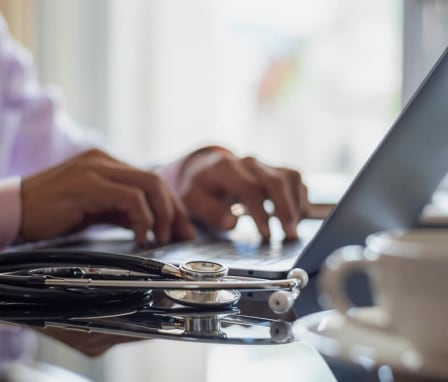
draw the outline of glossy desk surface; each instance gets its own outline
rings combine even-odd
[[[107,353],[108,382],[115,382],[114,376],[126,374],[128,380],[139,381],[140,376],[154,373],[161,376],[150,379],[155,382],[180,379],[184,373],[200,373],[190,380],[217,382],[233,380],[280,381],[370,381],[435,380],[448,378],[448,363],[444,360],[429,358],[419,353],[405,340],[396,336],[373,333],[350,325],[334,311],[324,311],[298,318],[291,313],[283,316],[276,316],[268,312],[265,301],[250,301],[245,309],[245,300],[238,311],[231,311],[230,315],[225,314],[193,313],[188,316],[198,320],[187,330],[185,310],[176,311],[173,316],[180,319],[177,326],[167,326],[166,314],[162,313],[164,326],[162,331],[153,331],[154,317],[150,311],[120,317],[76,319],[47,319],[44,324],[74,331],[130,335],[144,340],[117,346]],[[363,314],[375,317],[376,312],[365,310]],[[149,341],[143,339],[156,338]]]

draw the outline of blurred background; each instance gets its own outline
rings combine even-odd
[[[388,129],[448,41],[448,2],[444,0],[382,0],[370,1],[348,0],[160,0],[0,0],[0,9],[7,20],[12,34],[34,54],[41,83],[59,88],[64,106],[82,128],[95,132],[113,150],[131,161],[166,162],[204,144],[217,143],[227,146],[243,155],[254,155],[273,164],[293,166],[301,170],[305,178],[317,174],[335,174],[350,179],[361,166]],[[40,339],[37,355],[40,359],[76,370],[98,381],[146,381],[150,371],[152,381],[168,381],[178,378],[184,381],[216,381],[227,376],[215,372],[223,353],[212,346],[162,342],[157,341],[117,347],[101,358],[90,360],[48,340]],[[161,367],[174,357],[184,362],[187,368]]]

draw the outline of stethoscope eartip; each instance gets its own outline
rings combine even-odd
[[[299,288],[302,289],[307,285],[309,281],[309,277],[306,271],[300,268],[293,268],[287,275],[288,280],[289,279],[297,279],[299,282]]]
[[[273,322],[270,328],[270,336],[274,343],[281,344],[286,343],[291,341],[294,337],[291,325],[290,323],[282,321]]]
[[[283,314],[289,311],[293,305],[295,300],[298,296],[300,292],[298,290],[294,292],[290,292],[283,290],[274,291],[270,296],[268,300],[268,304],[270,308],[274,313],[279,314]]]

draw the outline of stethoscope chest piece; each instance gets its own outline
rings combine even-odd
[[[241,299],[241,293],[237,290],[230,289],[198,290],[183,290],[172,289],[165,290],[165,294],[171,299],[179,304],[198,307],[198,306],[209,307],[222,307],[235,304]],[[192,261],[180,265],[179,269],[182,275],[186,280],[193,281],[218,281],[223,279],[228,273],[228,268],[221,264],[208,261]]]
[[[213,290],[209,291],[205,290],[165,290],[165,294],[171,299],[176,302],[183,305],[198,307],[198,306],[209,307],[223,307],[235,304],[241,299],[241,293],[236,290]]]

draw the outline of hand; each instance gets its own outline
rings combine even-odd
[[[269,217],[263,206],[264,201],[268,199],[274,203],[274,215],[278,217],[281,223],[287,239],[297,239],[296,227],[301,218],[307,215],[309,207],[306,188],[302,183],[300,174],[296,171],[286,168],[274,167],[264,164],[252,157],[239,158],[223,148],[215,147],[199,150],[191,155],[186,159],[178,177],[177,184],[178,193],[192,217],[200,220],[217,228],[226,230],[235,227],[238,218],[232,214],[230,208],[233,203],[238,202],[242,203],[253,218],[261,234],[267,239],[270,235],[268,221]]]
[[[111,223],[132,229],[139,244],[143,245],[147,244],[147,231],[152,230],[159,244],[167,243],[172,239],[191,239],[195,234],[183,206],[173,195],[163,180],[154,173],[140,170],[118,161],[100,150],[93,149],[46,171],[23,179],[21,188],[22,204],[22,218],[20,232],[21,238],[27,241],[40,240],[76,231],[94,223]]]

